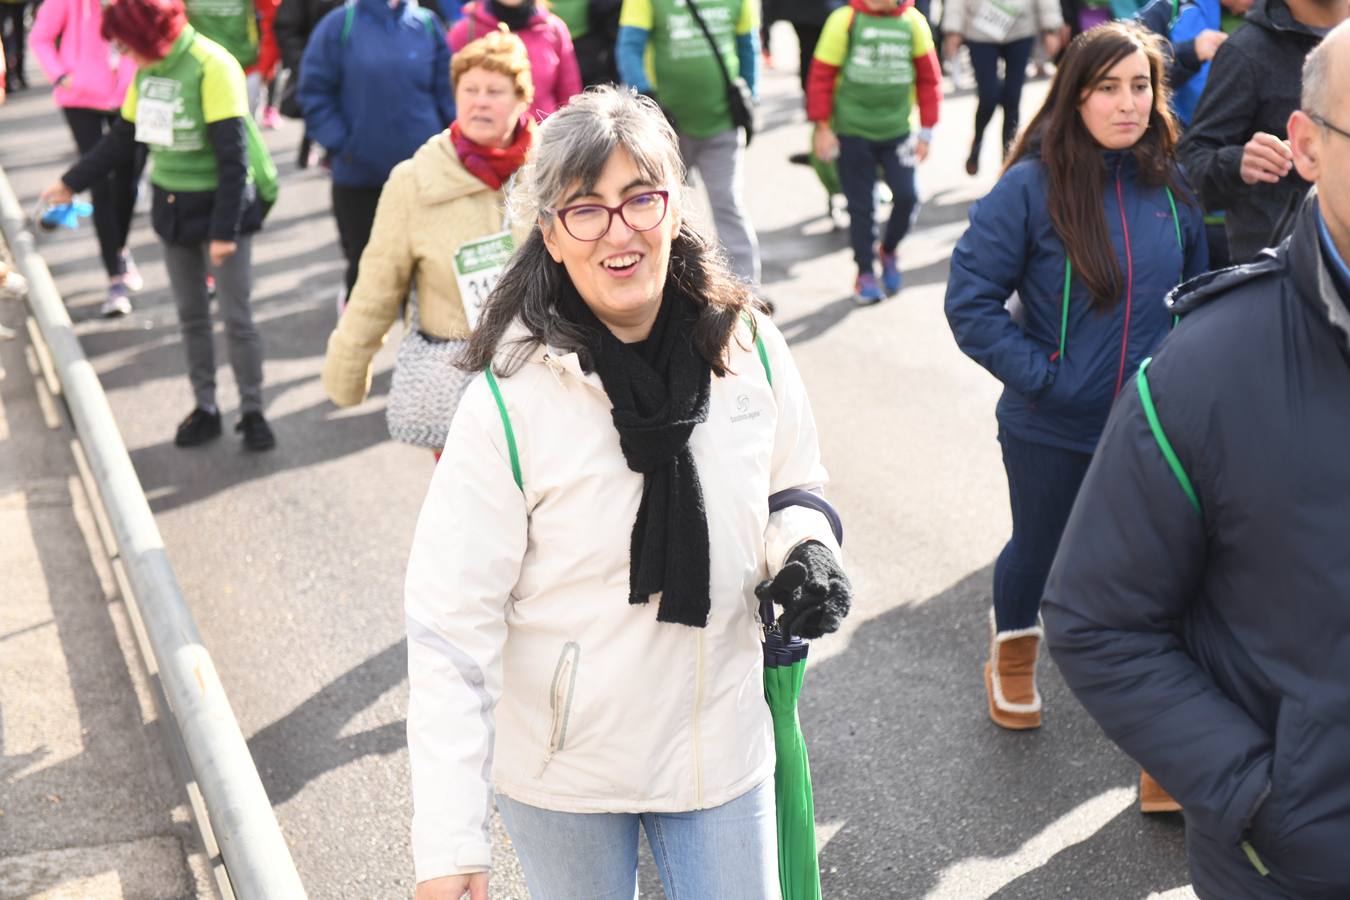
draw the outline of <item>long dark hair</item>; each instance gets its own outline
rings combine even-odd
[[[553,261],[544,242],[542,227],[557,227],[553,204],[577,183],[587,192],[596,184],[612,154],[625,150],[647,181],[670,188],[671,215],[677,210],[684,172],[673,130],[655,102],[630,90],[606,86],[589,89],[547,118],[539,129],[533,161],[521,170],[521,180],[511,196],[515,216],[532,223],[528,235],[485,302],[470,343],[458,365],[466,371],[479,371],[493,363],[512,323],[520,321],[527,335],[510,340],[510,349],[494,364],[494,372],[505,378],[519,369],[537,345],[544,344],[565,353],[575,351],[584,370],[592,371],[595,351],[590,342],[595,336],[561,316],[557,302],[570,278],[563,264]],[[723,257],[685,219],[672,239],[664,291],[678,291],[689,297],[700,310],[692,331],[693,344],[719,377],[726,374],[726,352],[743,311],[756,303],[747,287],[731,275]]]
[[[1075,38],[1065,53],[1044,103],[1011,151],[1005,169],[1025,158],[1038,158],[1044,166],[1048,183],[1047,204],[1054,229],[1065,247],[1076,274],[1088,286],[1095,309],[1102,313],[1114,307],[1121,292],[1121,274],[1105,218],[1103,190],[1108,175],[1101,147],[1090,135],[1078,111],[1083,101],[1114,65],[1139,50],[1148,58],[1154,105],[1145,132],[1130,150],[1138,164],[1138,182],[1153,187],[1167,185],[1178,198],[1189,198],[1173,160],[1179,130],[1169,107],[1169,91],[1165,83],[1164,58],[1158,39],[1140,26],[1118,22],[1097,26]]]

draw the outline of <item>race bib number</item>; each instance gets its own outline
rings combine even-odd
[[[989,36],[996,43],[1001,43],[1011,31],[1020,13],[1020,8],[1017,4],[1003,0],[984,0],[974,18],[974,22],[980,34]]]
[[[176,81],[156,78],[145,78],[139,86],[139,95],[136,105],[136,121],[135,136],[137,142],[172,148],[174,141],[174,120],[180,86]]]
[[[455,254],[453,262],[461,298],[470,329],[476,328],[482,306],[496,284],[515,250],[514,240],[509,232],[503,231],[484,238],[464,243]]]

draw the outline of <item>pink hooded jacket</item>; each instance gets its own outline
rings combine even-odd
[[[521,39],[527,50],[535,93],[532,108],[527,112],[532,118],[541,119],[557,109],[582,90],[581,79],[569,31],[561,19],[552,13],[540,11],[531,17],[525,29],[514,33]],[[472,40],[498,30],[498,20],[485,9],[485,4],[474,1],[464,6],[464,15],[449,29],[448,40],[453,55]]]
[[[54,84],[62,75],[70,75],[70,85],[53,89],[55,102],[62,107],[113,110],[120,108],[126,91],[135,73],[135,66],[129,57],[118,54],[100,35],[102,12],[100,0],[45,0],[38,9],[30,37],[30,45],[47,79]]]

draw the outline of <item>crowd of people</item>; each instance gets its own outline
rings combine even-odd
[[[345,1],[43,0],[29,40],[81,156],[41,197],[56,206],[89,189],[108,292],[104,314],[125,315],[141,280],[126,241],[143,168],[180,322],[194,404],[174,442],[191,448],[222,434],[210,303],[224,321],[246,449],[276,446],[263,409],[263,346],[251,313],[251,244],[278,195],[277,173],[257,130],[277,109],[305,120],[298,163],[325,167],[346,269],[322,371],[326,392],[340,406],[367,398],[375,353],[403,321],[386,418],[391,436],[437,455],[408,570],[409,716],[418,900],[486,899],[489,812],[500,810],[535,898],[634,895],[638,831],[645,828],[671,896],[777,897],[772,728],[760,690],[760,630],[774,606],[785,632],[815,639],[838,629],[852,599],[807,393],[760,285],[761,255],[744,201],[744,151],[754,137],[763,22],[754,0],[625,0],[615,3]],[[1348,894],[1350,679],[1340,655],[1349,585],[1335,543],[1350,512],[1341,456],[1350,373],[1350,0],[948,1],[936,27],[914,0],[851,0],[843,5],[779,7],[802,39],[800,82],[816,169],[846,197],[857,303],[874,304],[903,290],[900,248],[918,206],[916,167],[926,159],[941,113],[943,70],[965,47],[979,94],[965,171],[980,172],[987,129],[1001,109],[1000,174],[953,251],[944,308],[958,347],[1003,384],[996,415],[1013,532],[993,567],[984,706],[995,725],[1017,732],[1042,726],[1037,666],[1044,644],[1102,729],[1141,765],[1140,808],[1184,811],[1196,892],[1202,897],[1339,897]],[[1045,101],[1022,128],[1020,92],[1038,40],[1055,68]],[[707,189],[714,233],[702,234],[687,217],[692,172]]]

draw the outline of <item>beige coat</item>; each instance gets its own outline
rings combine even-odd
[[[597,374],[583,374],[577,355],[539,346],[519,372],[498,381],[515,440],[509,448],[501,414],[483,375],[476,376],[463,396],[419,519],[406,578],[410,697],[407,722],[414,800],[413,849],[417,880],[486,869],[490,864],[489,816],[492,791],[544,809],[578,812],[667,812],[711,808],[735,799],[774,775],[772,723],[763,693],[763,665],[754,586],[779,571],[790,551],[803,540],[817,540],[838,552],[829,524],[818,510],[795,506],[769,513],[768,496],[791,487],[819,491],[827,481],[808,398],[785,341],[771,321],[757,318],[768,360],[767,372],[748,328],[743,326],[727,357],[732,374],[712,379],[708,415],[689,437],[708,513],[711,607],[706,629],[657,622],[657,598],[642,606],[628,603],[630,535],[643,491],[643,477],[627,467],[613,423],[611,403]],[[522,488],[514,482],[509,458],[519,459]]]
[[[454,340],[466,340],[470,334],[453,265],[454,254],[464,242],[500,232],[506,223],[504,192],[490,188],[463,168],[446,131],[429,139],[411,158],[395,166],[381,195],[369,242],[361,257],[358,277],[346,309],[329,339],[322,377],[327,394],[337,406],[351,406],[364,400],[370,390],[372,361],[401,312],[410,288],[416,286],[420,330],[429,335]],[[515,228],[517,246],[523,241],[525,229]]]

